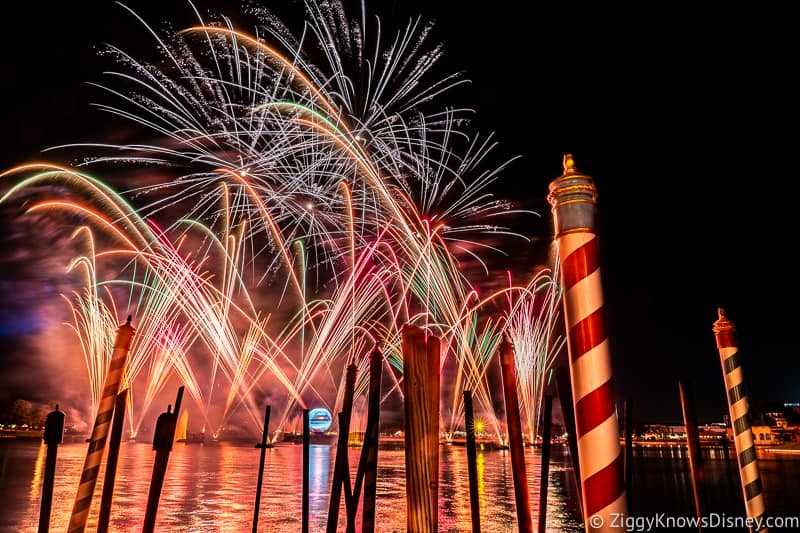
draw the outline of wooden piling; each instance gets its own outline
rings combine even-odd
[[[377,347],[370,354],[370,366],[368,400],[368,421],[364,447],[367,452],[364,467],[364,491],[362,513],[362,533],[373,533],[375,526],[375,512],[377,485],[377,473],[379,432],[380,396],[383,354]]]
[[[556,381],[560,403],[566,431],[568,447],[570,455],[574,480],[577,492],[576,499],[578,506],[579,515],[583,518],[582,487],[578,454],[577,437],[571,386],[570,377],[566,368],[561,366],[555,370]]]
[[[153,448],[156,452],[142,531],[146,533],[154,533],[160,496],[168,464],[169,455],[173,446],[175,429],[184,390],[184,385],[178,389],[174,412],[170,412],[170,405],[166,412],[161,414],[157,421],[153,444]]]
[[[518,399],[517,394],[517,382],[515,366],[513,344],[506,338],[501,342],[499,350],[508,430],[508,442],[511,460],[518,526],[520,533],[532,533],[533,529],[523,443]]]
[[[549,465],[551,449],[552,400],[552,395],[545,395],[543,409],[543,423],[541,452],[540,473],[540,481],[539,508],[537,520],[538,526],[538,533],[545,533],[546,527],[547,501],[549,478]]]
[[[54,410],[47,415],[45,423],[45,428],[43,436],[43,440],[47,448],[46,452],[45,465],[42,488],[42,497],[40,505],[40,510],[38,530],[39,533],[47,533],[49,529],[54,486],[55,470],[57,458],[57,448],[63,439],[63,435],[65,416],[63,412],[59,411],[59,407],[57,404]]]
[[[109,452],[106,465],[100,509],[98,518],[97,533],[107,533],[109,524],[117,467],[122,434],[124,426],[125,413],[128,393],[127,388],[118,393],[116,400],[109,443]]]
[[[348,441],[351,415],[357,369],[356,363],[352,362],[346,368],[345,386],[342,409],[338,416],[338,426],[339,430],[335,460],[334,472],[331,487],[331,494],[326,529],[326,533],[336,533],[337,529],[342,489],[344,488],[345,494],[346,507],[352,506],[351,500],[352,496],[350,485],[350,471],[348,455]]]
[[[440,340],[419,327],[407,324],[402,329],[403,372],[405,429],[407,530],[417,533],[432,533],[438,531],[438,472],[439,432]]]
[[[302,448],[303,459],[302,463],[303,467],[302,480],[302,514],[301,529],[302,533],[309,533],[309,503],[310,465],[310,437],[309,414],[309,409],[303,409],[303,425]]]
[[[632,512],[633,506],[633,493],[632,491],[633,469],[633,402],[632,398],[627,398],[624,402],[625,447],[624,470],[625,487],[629,512]]]
[[[687,379],[683,378],[678,381],[684,422],[686,427],[687,443],[694,501],[696,516],[701,520],[705,513],[705,493],[703,464],[693,391],[690,383]]]
[[[468,390],[463,391],[465,418],[467,457],[469,481],[472,533],[480,533],[480,512],[478,488],[477,460],[472,392]]]
[[[256,491],[256,495],[254,507],[254,515],[253,520],[252,533],[257,533],[260,507],[263,478],[265,463],[268,435],[271,406],[267,404],[265,408],[264,422],[260,447],[260,455]]]

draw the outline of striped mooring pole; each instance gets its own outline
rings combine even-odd
[[[86,456],[68,527],[68,533],[82,532],[85,530],[99,471],[112,421],[117,395],[119,391],[135,330],[130,324],[133,317],[129,315],[125,324],[118,327],[113,349],[112,356],[106,376],[103,391]]]
[[[619,531],[611,526],[617,517],[627,514],[624,479],[624,455],[621,447],[612,376],[611,360],[605,322],[596,229],[596,188],[591,177],[578,173],[571,155],[565,155],[563,173],[550,184],[548,199],[552,209],[564,296],[565,317],[578,446],[585,526],[587,532],[608,532]]]
[[[756,450],[749,415],[749,406],[744,387],[743,376],[734,326],[727,318],[723,309],[719,308],[717,321],[712,325],[720,357],[727,394],[730,418],[733,430],[735,447],[737,454],[744,499],[746,514],[756,524],[751,531],[768,531],[763,525],[765,519],[765,507],[761,480],[756,455]]]

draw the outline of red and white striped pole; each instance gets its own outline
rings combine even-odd
[[[605,323],[596,232],[596,189],[591,177],[578,173],[571,155],[565,155],[564,160],[564,173],[550,184],[548,199],[552,207],[564,297],[565,316],[575,416],[586,531],[594,532],[619,531],[611,526],[627,512],[624,481],[624,454],[619,442],[620,437],[612,378],[612,368]]]
[[[81,476],[80,481],[68,527],[68,533],[83,532],[85,529],[104,451],[112,420],[117,395],[119,391],[128,356],[135,330],[130,324],[132,316],[128,316],[126,323],[118,328],[113,349],[112,356],[106,376],[101,400],[99,406]]]
[[[766,531],[765,523],[765,508],[762,485],[757,461],[755,444],[749,416],[749,405],[744,389],[743,377],[733,323],[728,320],[723,309],[718,308],[718,319],[713,326],[721,362],[726,389],[731,422],[734,433],[734,442],[737,455],[747,517],[753,520],[754,524],[751,531]]]

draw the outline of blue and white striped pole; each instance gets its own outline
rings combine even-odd
[[[719,318],[713,326],[721,361],[736,449],[747,517],[753,520],[755,524],[751,531],[767,531],[765,525],[765,508],[762,485],[757,461],[755,444],[749,416],[749,405],[744,388],[743,376],[734,326],[726,317],[723,308],[718,309]]]

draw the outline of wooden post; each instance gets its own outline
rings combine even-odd
[[[480,512],[478,488],[477,459],[474,422],[472,391],[466,390],[463,393],[465,417],[467,457],[468,467],[472,532],[475,533],[480,533]]]
[[[679,380],[679,390],[681,398],[682,410],[687,436],[687,445],[696,515],[701,520],[705,513],[704,480],[703,464],[693,392],[690,382],[685,378]],[[703,529],[698,526],[698,530]]]
[[[302,494],[302,514],[301,529],[302,533],[309,533],[309,488],[310,478],[309,474],[310,464],[310,456],[309,458],[310,444],[309,409],[303,409],[303,434],[302,439],[303,455]]]
[[[362,533],[373,533],[375,525],[375,511],[377,484],[377,467],[379,435],[380,396],[383,354],[377,347],[370,354],[370,367],[368,401],[368,421],[364,447],[367,451],[364,467],[364,490],[362,518]]]
[[[127,387],[117,395],[109,444],[109,453],[107,461],[97,528],[97,533],[107,533],[110,518],[118,459],[121,440],[123,429],[128,391]]]
[[[543,422],[540,473],[540,484],[538,522],[538,533],[545,533],[546,527],[547,501],[549,478],[549,465],[551,445],[552,402],[552,395],[545,395],[543,409]]]
[[[532,533],[533,529],[523,443],[520,418],[513,344],[506,338],[501,342],[499,350],[508,430],[509,449],[511,457],[512,473],[516,505],[518,528],[521,533]]]
[[[367,423],[353,492],[349,501],[347,512],[347,533],[355,533],[355,521],[359,498],[363,487],[364,491],[362,518],[362,532],[374,531],[374,522],[377,470],[377,461],[379,434],[380,391],[383,355],[380,347],[376,346],[370,354],[368,405]]]
[[[624,473],[625,479],[625,487],[629,512],[632,512],[633,498],[632,488],[633,470],[633,419],[632,412],[633,402],[631,398],[627,398],[624,402],[625,445]]]
[[[336,533],[337,529],[341,496],[343,485],[345,492],[346,507],[351,505],[352,494],[350,492],[350,471],[348,455],[348,442],[350,427],[350,422],[356,377],[358,368],[353,361],[346,368],[345,386],[342,410],[338,416],[338,425],[339,429],[333,479],[331,487],[326,533]]]
[[[567,434],[567,441],[572,464],[572,468],[577,494],[576,499],[580,516],[583,517],[582,492],[579,460],[578,455],[577,438],[571,387],[570,377],[566,368],[561,366],[556,369],[555,375],[561,409]]]
[[[438,338],[427,334],[425,330],[407,323],[402,331],[403,371],[405,430],[407,530],[417,533],[432,533],[438,531],[438,473],[439,431],[440,343]]]
[[[63,439],[63,435],[65,416],[63,412],[59,411],[59,407],[57,404],[54,410],[47,415],[45,423],[45,428],[43,436],[43,440],[47,447],[43,482],[38,531],[40,533],[47,533],[49,530],[54,484],[55,471],[57,456],[57,448]]]
[[[260,456],[255,499],[253,524],[252,529],[252,533],[257,533],[262,488],[266,454],[271,406],[266,404],[265,410],[264,423],[260,448]]]
[[[182,385],[178,390],[174,412],[170,412],[171,406],[169,406],[166,412],[161,414],[157,420],[156,429],[154,436],[153,448],[156,452],[143,525],[143,533],[154,533],[157,513],[161,492],[170,454],[174,441],[175,428],[181,405],[184,389]]]

